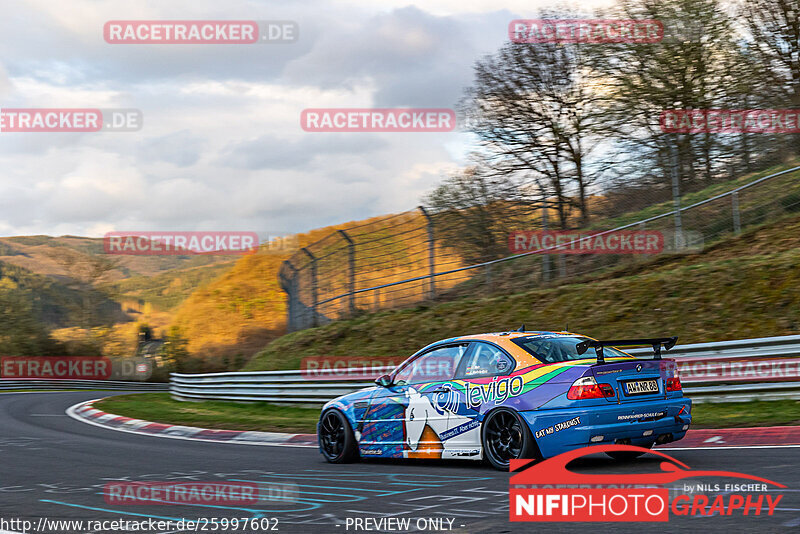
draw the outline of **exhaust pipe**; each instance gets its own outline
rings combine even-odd
[[[665,433],[667,434],[662,434],[658,436],[655,443],[658,444],[664,444],[669,442],[674,441],[673,435],[670,433]]]

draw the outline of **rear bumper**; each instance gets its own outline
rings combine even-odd
[[[614,404],[581,408],[525,411],[520,413],[528,423],[540,451],[545,458],[554,456],[566,451],[591,445],[610,444],[618,442],[650,448],[656,442],[665,443],[682,439],[691,423],[691,399],[683,398],[662,399],[625,404]]]

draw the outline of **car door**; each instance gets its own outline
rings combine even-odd
[[[442,444],[438,434],[447,430],[448,415],[441,405],[441,396],[449,391],[450,382],[461,357],[466,351],[469,343],[451,343],[430,348],[403,365],[393,376],[393,384],[388,387],[379,388],[373,396],[364,421],[361,439],[362,450],[371,448],[382,451],[382,456],[398,456],[399,452],[408,457],[441,457]]]
[[[499,347],[491,343],[478,341],[472,343],[469,350],[462,359],[457,368],[454,379],[458,382],[458,392],[454,409],[450,411],[448,425],[450,429],[445,441],[448,456],[469,456],[479,450],[481,445],[480,428],[481,415],[491,408],[504,402],[503,395],[507,395],[508,383],[502,384],[504,377],[513,371],[516,364],[512,358]]]

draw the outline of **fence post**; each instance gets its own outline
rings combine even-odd
[[[741,235],[741,225],[739,204],[738,191],[733,191],[731,195],[732,204],[733,222],[733,226],[735,235]]]
[[[356,277],[355,252],[355,243],[344,230],[337,230],[347,243],[348,253],[348,285],[349,307],[350,314],[354,315],[356,310],[355,301],[355,281]]]
[[[485,271],[486,283],[487,293],[490,293],[492,290],[492,264],[487,264],[485,267]]]
[[[301,249],[310,259],[311,274],[312,282],[311,286],[312,294],[312,326],[318,326],[318,298],[317,275],[317,259],[305,246]]]
[[[542,281],[546,283],[550,281],[550,258],[549,254],[545,253],[542,256]],[[542,225],[543,231],[545,234],[548,230],[548,208],[546,201],[542,205]]]
[[[295,316],[293,290],[291,285],[291,281],[284,273],[284,268],[288,269],[292,268],[291,264],[288,259],[282,263],[282,267],[279,271],[279,278],[281,287],[287,295],[287,317],[286,321],[287,325],[287,329],[289,332],[294,331],[294,326]]]
[[[679,164],[677,140],[677,136],[674,138],[675,144],[670,144],[672,184],[672,189],[674,209],[674,217],[675,231],[674,242],[676,251],[683,249],[683,235],[682,230],[681,207],[679,176]]]
[[[435,263],[435,254],[434,227],[432,218],[428,213],[423,206],[419,206],[419,209],[425,218],[426,220],[429,255],[429,287],[428,296],[430,300],[434,300],[436,296],[435,279],[435,272],[436,268]]]

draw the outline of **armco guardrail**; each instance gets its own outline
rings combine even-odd
[[[664,355],[678,361],[679,370],[685,393],[698,402],[739,401],[758,399],[767,400],[789,398],[800,398],[800,335],[695,344],[679,345]],[[321,404],[337,396],[373,385],[373,381],[349,380],[344,376],[333,379],[323,379],[306,371],[286,371],[236,372],[199,374],[171,374],[170,391],[173,398],[186,401],[220,400],[241,401],[264,401],[276,403]],[[650,353],[650,349],[635,349],[628,352],[643,356]],[[370,368],[375,377],[390,368]]]
[[[165,383],[131,382],[100,380],[60,379],[0,379],[0,391],[15,390],[53,390],[76,389],[116,390],[137,391],[164,391],[168,389],[169,385]]]

